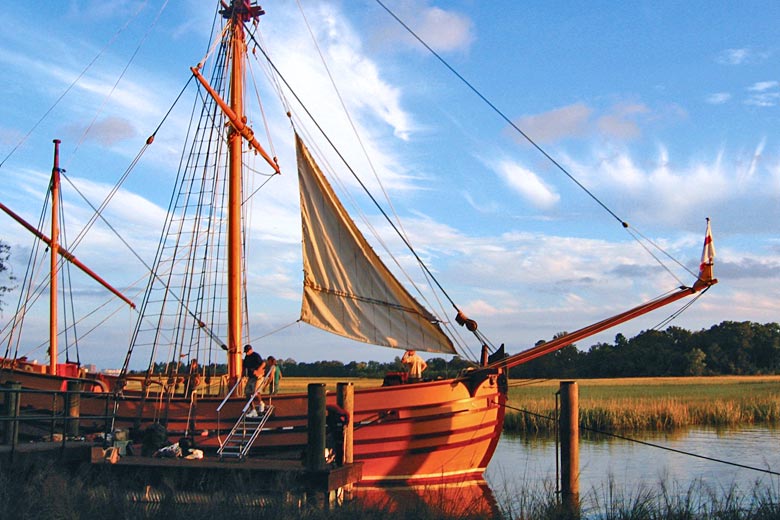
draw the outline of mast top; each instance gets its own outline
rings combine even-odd
[[[234,17],[238,18],[241,22],[246,22],[250,20],[258,20],[261,15],[265,14],[265,12],[260,5],[254,4],[252,0],[231,0],[229,5],[225,0],[220,0],[223,8],[219,13],[226,19],[231,19]]]

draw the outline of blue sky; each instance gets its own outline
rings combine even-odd
[[[385,0],[389,6],[462,75],[620,217],[695,272],[707,217],[711,218],[717,251],[716,274],[721,282],[672,324],[697,331],[725,320],[778,321],[780,302],[778,275],[780,204],[780,52],[775,25],[780,5],[774,2],[549,2]],[[267,1],[259,30],[273,60],[369,185],[376,188],[373,167],[413,243],[447,291],[492,341],[516,352],[562,331],[575,329],[654,297],[679,285],[610,216],[547,161],[413,39],[375,1],[300,1],[319,51],[294,0]],[[51,167],[52,138],[62,139],[61,163],[71,181],[97,206],[125,170],[188,80],[190,67],[204,59],[214,11],[202,1],[106,2],[70,0],[40,8],[21,1],[2,6],[0,52],[6,101],[0,108],[0,201],[36,223]],[[400,353],[338,340],[296,322],[301,281],[297,185],[290,127],[258,61],[249,82],[258,86],[283,173],[252,197],[250,286],[251,339],[264,353],[292,359],[389,360]],[[175,174],[193,90],[190,86],[134,172],[106,210],[106,216],[143,258],[151,260]],[[144,268],[105,226],[96,225],[78,246],[76,256],[132,295],[143,288]],[[81,343],[81,360],[106,368],[121,365],[135,315],[113,303],[116,314]],[[2,215],[0,239],[12,245],[14,274],[22,276],[32,238]],[[653,327],[674,310],[669,308],[579,344],[580,348]],[[86,311],[107,299],[100,289],[85,280],[76,279],[77,308]],[[72,192],[66,195],[68,225],[76,235],[91,213]],[[416,282],[422,278],[392,238],[388,245]],[[29,320],[31,346],[41,343],[43,314]],[[320,58],[321,52],[352,120],[346,118]],[[261,117],[250,120],[263,144],[268,142]],[[363,200],[347,175],[336,183]],[[381,231],[388,226],[368,209],[365,218]],[[13,315],[14,293],[2,313],[3,323]],[[693,278],[672,264],[676,276],[689,285]],[[353,134],[356,127],[371,164]],[[258,187],[264,176],[249,179]]]

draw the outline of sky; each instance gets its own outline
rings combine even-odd
[[[286,80],[390,213],[396,213],[414,248],[450,296],[492,342],[516,353],[560,332],[575,330],[693,281],[699,263],[707,216],[711,218],[719,283],[670,323],[694,331],[726,321],[777,322],[780,315],[778,272],[780,203],[780,44],[776,35],[778,2],[558,2],[383,0],[465,83],[414,38],[376,0],[268,0],[257,37]],[[137,298],[156,247],[180,157],[195,89],[188,83],[191,66],[212,58],[209,43],[215,8],[202,0],[100,2],[73,0],[48,4],[44,10],[29,2],[4,3],[0,20],[0,52],[5,100],[0,106],[0,202],[37,224],[52,167],[53,139],[61,139],[60,164],[69,179],[64,184],[68,239],[74,241],[93,213],[75,189],[97,207],[135,159],[150,134],[164,121],[155,139],[103,213],[112,228],[98,222],[71,252],[111,283]],[[252,208],[247,285],[250,295],[250,340],[262,354],[298,360],[389,361],[402,352],[345,341],[297,323],[301,293],[300,224],[292,130],[259,58],[254,60],[247,84],[251,100],[260,99],[267,119],[254,115],[249,120],[260,142],[279,157],[282,173],[265,183],[268,167],[257,161],[248,180]],[[89,280],[74,276],[73,294],[77,311],[85,313],[104,302],[110,315],[80,327],[90,332],[79,345],[79,361],[105,368],[121,367],[136,316]],[[17,281],[24,277],[33,238],[10,218],[0,214],[0,239],[11,246],[11,267]],[[577,344],[581,348],[656,327],[683,304],[660,310]],[[41,360],[45,354],[46,306],[28,313],[21,351]],[[368,236],[383,257],[385,243],[413,282],[423,278],[396,237],[380,244]],[[366,200],[334,159],[335,183],[348,208]],[[664,250],[652,257],[621,225],[620,220]],[[450,304],[440,306],[422,282],[422,297],[447,321],[455,319]],[[584,191],[511,127],[508,118],[584,187]],[[13,317],[18,293],[4,295],[3,326]],[[363,217],[382,234],[390,226],[368,208]],[[306,119],[288,93],[287,101],[299,119]],[[473,337],[463,336],[472,353],[480,350]]]

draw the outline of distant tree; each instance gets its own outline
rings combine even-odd
[[[706,353],[699,348],[695,347],[685,355],[687,364],[684,375],[695,376],[700,376],[705,374],[707,367],[705,360],[706,360]]]

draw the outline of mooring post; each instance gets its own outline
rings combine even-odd
[[[353,464],[353,444],[354,424],[353,420],[354,408],[354,384],[350,382],[348,383],[337,383],[337,405],[347,412],[350,421],[344,426],[343,435],[344,439],[343,456],[342,464]]]
[[[18,444],[18,433],[19,429],[18,420],[20,408],[20,392],[22,387],[21,383],[10,381],[3,384],[5,390],[4,395],[3,415],[6,419],[3,430],[3,443],[12,447],[12,454]]]
[[[561,489],[563,504],[573,515],[578,515],[579,507],[579,453],[578,440],[579,436],[578,419],[578,387],[575,381],[561,381],[559,390],[561,399],[561,414],[559,419],[561,452]]]
[[[325,466],[326,430],[326,397],[325,384],[321,383],[310,383],[308,386],[308,445],[306,453],[306,468],[310,470],[322,470]]]
[[[66,404],[65,408],[66,414],[66,422],[64,430],[63,442],[66,436],[74,437],[78,436],[80,427],[79,421],[80,413],[80,394],[82,387],[81,382],[69,380],[67,383]]]
[[[347,383],[337,383],[337,404],[347,412],[348,416],[348,423],[343,426],[343,457],[342,464],[352,464],[354,461],[353,440],[354,436],[354,385],[351,381]],[[353,485],[348,483],[344,488],[344,492],[347,499],[350,499]]]

